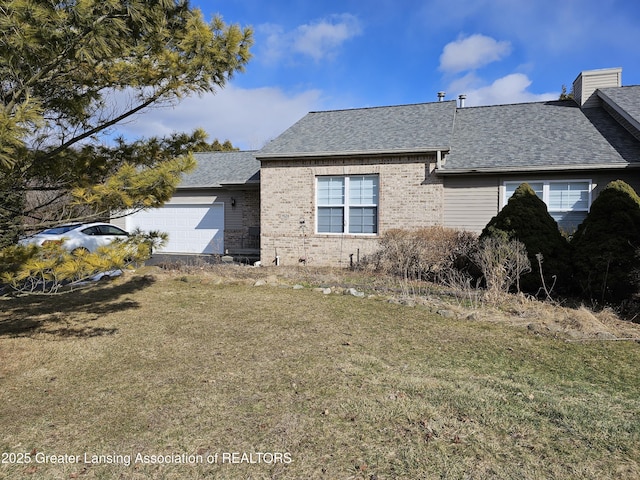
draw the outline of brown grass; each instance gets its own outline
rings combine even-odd
[[[640,474],[640,381],[637,374],[640,346],[633,342],[598,342],[574,343],[529,329],[466,318],[462,311],[451,320],[431,312],[442,304],[408,306],[390,302],[382,295],[366,298],[317,292],[311,287],[356,284],[363,290],[382,286],[383,279],[342,272],[237,268],[217,271],[128,276],[98,288],[58,297],[23,297],[0,301],[0,452],[32,459],[30,464],[0,464],[0,478],[159,478],[361,478],[637,478]],[[81,455],[117,455],[200,455],[203,461],[192,464],[109,464],[103,462],[73,464],[35,463],[43,455]],[[248,453],[288,453],[292,463],[222,463],[222,453]],[[511,312],[495,308],[496,315],[523,317],[524,306]],[[252,286],[258,276],[269,281],[264,287]],[[217,454],[219,463],[206,463],[207,456]],[[306,288],[290,289],[295,282]]]

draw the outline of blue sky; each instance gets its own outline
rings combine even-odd
[[[258,149],[310,111],[417,103],[437,101],[437,91],[446,91],[446,99],[456,99],[460,93],[466,95],[466,106],[527,102],[557,99],[563,84],[569,87],[582,70],[621,67],[623,85],[640,85],[640,3],[636,0],[253,0],[192,1],[192,5],[200,8],[207,20],[219,13],[225,22],[253,27],[255,41],[252,58],[244,73],[236,75],[226,88],[213,95],[187,99],[174,108],[153,109],[122,128],[128,135],[143,136],[161,135],[203,127],[212,139],[229,140],[241,149]]]

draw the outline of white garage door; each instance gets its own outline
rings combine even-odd
[[[147,231],[155,230],[168,233],[169,240],[166,246],[157,251],[167,253],[195,253],[222,254],[224,246],[224,204],[197,205],[166,205],[161,208],[138,212],[126,217],[126,228],[130,232],[137,228]]]

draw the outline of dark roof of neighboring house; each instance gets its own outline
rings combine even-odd
[[[184,175],[178,188],[204,188],[221,187],[235,185],[259,185],[260,162],[255,158],[256,151],[231,151],[229,152],[205,152],[195,153],[196,166],[193,171]]]
[[[573,100],[491,106],[462,108],[457,110],[451,149],[440,173],[503,172],[513,171],[604,168],[626,167],[630,164],[640,165],[640,143],[610,115],[600,107],[581,109]]]
[[[311,112],[267,145],[256,154],[259,159],[302,157],[336,156],[390,153],[417,153],[448,149],[451,142],[451,136],[456,106],[456,101],[445,101],[432,103],[317,112]]]

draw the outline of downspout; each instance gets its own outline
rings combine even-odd
[[[436,169],[439,170],[441,169],[442,165],[442,154],[441,150],[437,150],[436,153]]]

